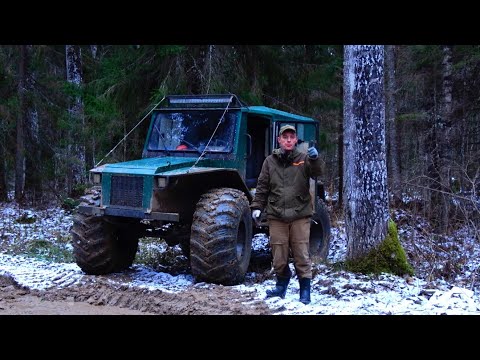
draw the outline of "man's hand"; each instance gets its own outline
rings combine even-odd
[[[309,158],[313,160],[317,159],[318,157],[318,152],[315,147],[309,147],[307,153]]]
[[[252,217],[254,221],[258,221],[259,216],[260,218],[261,211],[257,209],[256,209],[252,211]]]

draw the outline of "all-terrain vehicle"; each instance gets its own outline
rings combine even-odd
[[[196,280],[233,286],[243,281],[250,262],[253,233],[268,232],[268,224],[263,213],[259,223],[253,222],[249,208],[263,161],[277,145],[278,128],[288,123],[296,127],[300,147],[307,148],[309,143],[319,140],[319,120],[263,106],[247,106],[234,94],[220,95],[170,95],[152,111],[151,120],[141,159],[98,166],[90,171],[93,184],[101,189],[100,195],[77,207],[72,230],[74,256],[79,267],[88,274],[104,274],[124,270],[133,264],[137,250],[139,238],[156,234],[171,246],[178,244],[190,261],[191,271]],[[325,196],[322,181],[311,179],[312,205],[315,212],[311,220],[310,250],[313,256],[325,261],[328,252],[330,233],[330,221],[324,201]]]

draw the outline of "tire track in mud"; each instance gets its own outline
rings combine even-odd
[[[2,273],[0,277],[0,285],[4,298],[11,299],[25,295],[35,296],[44,301],[57,301],[80,302],[100,307],[105,306],[112,306],[139,311],[146,314],[169,315],[267,315],[273,313],[266,304],[255,299],[253,294],[246,294],[218,285],[201,288],[195,286],[181,293],[170,293],[160,290],[149,290],[145,288],[138,288],[123,284],[117,285],[109,283],[108,276],[96,281],[90,280],[61,288],[33,289],[20,285],[9,273]]]
[[[57,264],[40,261],[19,256],[12,256],[4,254],[0,254],[0,275],[4,272],[10,274],[17,282],[26,286],[31,289],[47,289],[53,287],[60,287],[69,286],[78,282],[82,278],[83,274],[76,264],[63,264],[59,267]]]
[[[51,264],[33,259],[0,254],[0,284],[7,284],[1,288],[5,296],[15,298],[28,294],[47,301],[57,301],[80,302],[98,306],[113,306],[141,311],[146,314],[193,315],[265,315],[273,313],[265,303],[255,298],[255,292],[244,293],[225,286],[201,283],[195,284],[187,277],[180,281],[171,282],[172,276],[168,274],[147,272],[141,266],[125,272],[98,276],[85,275],[75,264]]]
[[[52,301],[61,300],[79,302],[85,302],[92,305],[103,306],[114,306],[126,308],[152,314],[177,315],[267,315],[272,313],[266,304],[254,300],[252,296],[219,286],[212,287],[207,289],[190,289],[184,292],[172,294],[159,290],[153,290],[133,288],[126,285],[114,286],[101,283],[94,283],[71,286],[67,288],[47,291],[34,290],[29,293],[45,300]],[[245,302],[251,302],[248,306]]]

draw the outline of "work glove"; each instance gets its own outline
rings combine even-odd
[[[254,221],[257,221],[260,216],[261,212],[260,210],[256,209],[252,211],[252,217]]]
[[[307,153],[309,158],[313,160],[317,159],[318,157],[318,152],[316,148],[314,147],[310,147],[309,149],[308,147]]]

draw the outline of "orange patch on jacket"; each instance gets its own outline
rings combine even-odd
[[[298,166],[304,163],[304,161],[299,161],[301,162],[295,162],[291,163],[295,166]]]

